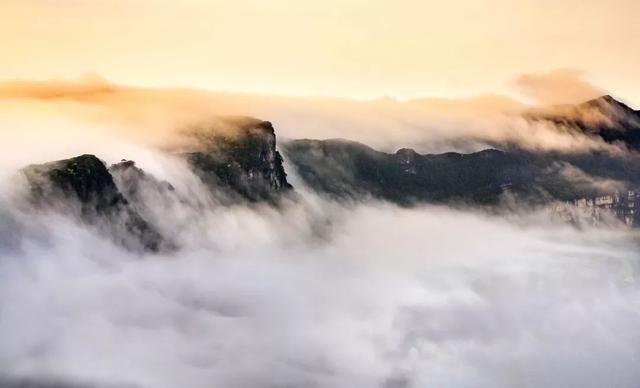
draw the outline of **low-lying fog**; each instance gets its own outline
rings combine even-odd
[[[286,169],[302,200],[288,202],[279,210],[265,206],[219,206],[184,164],[146,148],[162,146],[177,126],[213,113],[251,114],[274,121],[278,138],[347,137],[389,151],[409,145],[432,153],[511,141],[527,149],[583,151],[612,148],[604,143],[526,121],[514,114],[527,107],[503,98],[456,101],[427,100],[363,102],[222,95],[180,90],[160,91],[121,87],[100,81],[86,84],[11,83],[0,86],[0,274],[0,387],[193,388],[230,387],[379,388],[637,387],[640,380],[640,312],[638,232],[620,227],[577,228],[554,221],[546,214],[522,210],[507,218],[471,210],[428,206],[408,209],[377,202],[338,204],[305,191],[290,165]],[[110,238],[66,215],[32,211],[19,204],[20,182],[13,177],[15,170],[27,164],[74,156],[91,152],[110,163],[129,157],[147,172],[172,183],[176,192],[165,198],[146,192],[151,221],[181,249],[171,253],[138,255],[113,244]],[[534,94],[547,90],[525,78]],[[568,80],[592,93],[575,75]],[[566,81],[553,90],[566,90]]]
[[[141,167],[173,182],[177,195],[190,200],[149,201],[162,225],[183,248],[169,254],[139,256],[113,245],[109,239],[61,214],[33,213],[15,205],[15,186],[4,185],[0,213],[0,387],[142,387],[146,388],[275,387],[375,387],[388,388],[423,387],[595,387],[636,387],[640,378],[640,304],[637,233],[626,229],[578,229],[550,221],[544,214],[522,214],[506,219],[470,211],[428,206],[406,210],[384,203],[336,204],[304,191],[297,180],[293,180],[305,201],[285,205],[280,211],[265,207],[217,207],[187,172],[159,157],[156,165],[140,163]]]

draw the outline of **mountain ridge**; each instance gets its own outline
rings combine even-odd
[[[28,185],[29,201],[35,208],[55,211],[76,216],[84,222],[115,237],[116,242],[136,250],[157,252],[176,248],[169,238],[160,234],[158,225],[150,221],[159,221],[146,202],[148,189],[155,192],[157,201],[171,201],[170,197],[175,189],[170,182],[161,181],[136,166],[135,161],[124,160],[109,167],[95,155],[85,154],[79,156],[41,164],[30,165],[20,170]],[[283,196],[293,192],[293,187],[288,183],[282,162],[282,157],[276,148],[275,132],[271,123],[257,119],[241,118],[241,124],[233,127],[235,132],[217,132],[205,127],[200,129],[194,137],[197,150],[175,154],[185,160],[215,198],[225,204],[244,202],[268,202],[276,205]],[[238,118],[233,118],[234,123],[238,124]]]
[[[622,190],[640,186],[640,154],[634,151],[626,154],[613,154],[605,151],[576,153],[564,153],[560,151],[531,151],[511,146],[504,149],[491,148],[471,153],[448,152],[437,154],[421,154],[410,148],[400,148],[392,153],[382,152],[366,144],[338,138],[324,140],[299,139],[286,142],[280,147],[304,183],[317,192],[339,200],[382,199],[404,206],[425,203],[444,203],[477,206],[497,206],[509,197],[533,205],[610,194],[613,189]],[[275,130],[271,122],[244,116],[222,118],[214,124],[203,124],[184,133],[186,148],[179,149],[174,154],[184,159],[213,195],[224,194],[222,204],[261,202],[277,204],[282,197],[296,194],[288,180],[282,157],[277,147]],[[93,155],[82,155],[77,157],[28,167],[22,170],[30,184],[32,197],[38,205],[52,205],[72,199],[77,200],[80,217],[91,223],[118,215],[125,219],[126,228],[141,242],[144,249],[158,251],[162,245],[171,246],[149,221],[150,217],[139,191],[142,183],[161,194],[168,195],[173,189],[171,183],[156,180],[130,161],[124,160],[107,168],[104,162]],[[611,142],[618,142],[633,150],[640,146],[640,126],[635,127],[635,120],[640,114],[625,104],[605,95],[567,109],[563,108],[551,115],[531,115],[530,120],[553,120]],[[583,121],[574,111],[595,110],[609,114],[611,124],[627,118],[622,127],[609,128]]]
[[[393,153],[378,151],[361,143],[344,140],[312,140],[306,139],[287,142],[283,146],[285,156],[306,184],[317,191],[337,199],[357,199],[371,197],[406,205],[425,202],[460,202],[472,205],[498,204],[505,195],[515,196],[529,203],[544,203],[556,200],[564,201],[609,193],[600,183],[618,183],[620,189],[640,184],[640,157],[634,156],[632,161],[626,157],[602,152],[594,152],[586,154],[566,154],[555,152],[538,152],[510,149],[505,150],[487,149],[472,153],[449,152],[438,154],[420,154],[409,148],[402,148]]]

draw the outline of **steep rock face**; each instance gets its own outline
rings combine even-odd
[[[186,158],[203,181],[213,187],[222,187],[232,193],[250,201],[271,200],[276,199],[282,194],[291,191],[292,187],[287,181],[283,165],[282,157],[276,148],[276,138],[274,129],[270,122],[241,117],[226,119],[226,130],[220,130],[204,128],[192,131],[191,137],[196,140],[195,151],[185,153]]]
[[[640,183],[640,158],[599,153],[580,155],[566,155],[554,153],[535,153],[513,150],[507,152],[491,149],[469,154],[450,153],[421,155],[410,149],[402,149],[393,154],[381,152],[359,143],[342,140],[295,140],[284,145],[284,152],[307,185],[318,191],[340,199],[379,198],[405,205],[421,202],[447,202],[488,205],[498,203],[506,193],[532,204],[608,194],[614,185],[620,190]]]
[[[115,185],[113,178],[102,161],[93,155],[83,155],[78,157],[37,165],[26,166],[22,171],[30,186],[31,199],[37,206],[75,213],[85,222],[98,226],[103,231],[112,235],[117,242],[131,248],[138,248],[154,251],[160,249],[163,239],[151,225],[129,206],[128,202]]]

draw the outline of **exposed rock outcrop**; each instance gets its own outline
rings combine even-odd
[[[111,235],[117,242],[130,248],[157,251],[162,247],[163,238],[153,227],[130,206],[127,200],[118,189],[104,163],[94,155],[83,155],[78,157],[37,165],[31,165],[22,170],[30,186],[30,198],[36,206],[75,214],[84,221]]]
[[[187,134],[193,139],[193,150],[184,153],[188,161],[203,181],[214,189],[223,188],[233,196],[238,196],[250,201],[275,200],[292,190],[292,186],[288,183],[284,169],[282,157],[276,148],[276,137],[274,129],[270,122],[244,117],[221,118],[222,124],[218,123],[210,127],[205,126],[191,131]]]
[[[27,167],[22,170],[29,183],[31,201],[40,208],[52,209],[68,214],[74,214],[87,223],[97,227],[103,232],[112,235],[117,242],[130,248],[154,251],[175,246],[157,231],[162,230],[168,235],[167,227],[158,228],[164,224],[152,207],[170,206],[185,199],[179,197],[170,183],[158,180],[137,167],[133,161],[125,160],[106,169],[105,163],[93,155],[83,155],[73,158]],[[282,158],[276,147],[275,131],[269,122],[243,117],[221,119],[214,128],[204,127],[187,132],[188,148],[181,152],[195,172],[218,197],[232,201],[242,200],[275,202],[284,194],[292,192],[292,187],[287,181]]]

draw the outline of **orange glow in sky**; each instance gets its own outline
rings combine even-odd
[[[640,63],[640,3],[636,0],[484,0],[437,1],[429,0],[345,0],[302,1],[296,0],[1,0],[0,5],[0,79],[46,79],[54,77],[73,78],[85,73],[96,73],[114,82],[145,86],[178,86],[284,95],[327,95],[363,98],[390,96],[405,98],[424,96],[454,97],[488,93],[513,94],[513,80],[522,74],[564,68],[581,69],[588,80],[636,104],[640,104],[640,78],[637,74]]]

